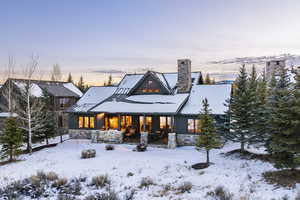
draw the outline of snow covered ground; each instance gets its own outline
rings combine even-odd
[[[0,185],[4,186],[12,181],[28,177],[41,170],[45,172],[54,171],[63,177],[70,178],[85,176],[91,178],[96,175],[107,174],[112,181],[112,188],[121,196],[132,187],[137,189],[135,199],[173,199],[188,200],[211,199],[205,195],[218,186],[223,186],[235,195],[233,199],[240,199],[240,197],[248,197],[253,200],[260,200],[279,199],[287,194],[293,200],[297,193],[297,189],[278,188],[272,185],[266,184],[261,175],[264,171],[275,170],[271,164],[252,160],[241,160],[237,158],[224,157],[221,153],[229,151],[238,147],[236,144],[225,145],[223,149],[211,151],[211,160],[215,164],[204,170],[194,170],[189,167],[193,164],[205,161],[205,152],[201,151],[196,151],[194,147],[181,147],[174,150],[159,148],[149,147],[147,152],[132,152],[134,146],[125,144],[115,145],[115,150],[111,151],[105,151],[105,144],[92,144],[87,140],[69,140],[55,147],[42,150],[31,155],[26,155],[20,156],[24,161],[7,165],[0,166]],[[176,187],[187,181],[191,182],[193,187],[190,193],[177,194],[173,190],[162,197],[159,195],[162,190],[164,185],[169,184],[173,187]],[[97,154],[96,158],[88,159],[80,159],[81,150],[92,148],[97,149]],[[142,189],[138,188],[143,177],[151,177],[156,185]],[[133,173],[133,176],[127,177],[128,172]]]

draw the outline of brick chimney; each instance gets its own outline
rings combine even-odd
[[[179,59],[178,61],[177,59],[178,70],[178,74],[177,87],[178,93],[188,93],[190,90],[192,85],[191,70],[191,60],[187,59]]]

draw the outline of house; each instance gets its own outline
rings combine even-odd
[[[48,108],[56,113],[57,119],[57,124],[60,130],[67,130],[68,126],[68,114],[64,112],[67,109],[74,104],[75,104],[78,99],[83,95],[81,91],[72,83],[64,82],[48,81],[38,80],[30,80],[31,83],[32,95],[39,98],[43,96],[43,91],[47,92],[51,99],[51,105],[48,106]],[[9,95],[8,94],[11,90],[11,102],[12,109],[11,107],[11,112],[15,112],[17,99],[21,97],[21,92],[24,88],[28,80],[24,79],[8,79],[3,85],[0,89],[0,112],[3,114],[2,118],[0,114],[0,117],[2,120],[6,118],[9,111],[8,104]],[[12,89],[8,90],[9,86]],[[1,124],[0,127],[1,130]]]
[[[265,68],[267,80],[270,80],[272,76],[273,73],[275,73],[275,75],[278,75],[279,69],[284,68],[286,68],[289,76],[292,82],[295,82],[294,77],[296,71],[300,69],[300,57],[291,57],[293,58],[283,59],[279,59],[271,60],[266,62],[266,66]]]
[[[178,68],[178,73],[162,73],[149,71],[144,74],[126,74],[117,86],[99,87],[92,87],[82,96],[78,102],[67,111],[69,114],[69,133],[72,138],[93,138],[94,133],[100,134],[106,130],[116,130],[121,131],[125,141],[139,141],[140,136],[147,132],[148,141],[154,143],[161,142],[166,144],[168,141],[168,133],[176,133],[177,143],[180,145],[191,145],[195,143],[196,139],[201,131],[201,125],[199,119],[200,110],[202,109],[202,100],[207,97],[213,115],[218,123],[222,123],[222,116],[227,108],[224,105],[226,99],[230,98],[231,88],[231,84],[207,85],[199,85],[199,78],[202,72],[191,72],[191,61],[187,59],[177,60]],[[109,134],[102,138],[103,141],[109,141],[113,135]],[[112,132],[116,134],[119,132]]]

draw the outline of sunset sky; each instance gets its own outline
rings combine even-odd
[[[206,73],[235,73],[237,65],[211,65],[211,61],[243,57],[279,55],[285,53],[300,54],[300,0],[163,0],[42,0],[1,0],[0,5],[0,71],[5,68],[8,56],[13,56],[20,70],[28,61],[28,57],[33,54],[39,56],[40,69],[46,78],[50,77],[49,73],[53,64],[58,63],[66,77],[70,71],[76,79],[82,74],[87,82],[94,84],[102,84],[105,77],[102,72],[112,73],[111,70],[130,72],[140,71],[145,68],[151,68],[158,71],[176,71],[176,59],[183,58],[191,58],[193,70],[201,70]],[[116,80],[121,76],[118,72],[113,74]]]

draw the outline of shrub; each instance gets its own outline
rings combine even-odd
[[[60,178],[56,180],[52,185],[52,187],[58,188],[62,188],[61,187],[66,185],[68,182],[68,180],[64,178]]]
[[[49,181],[54,181],[58,179],[59,178],[57,174],[54,172],[48,172],[46,175],[46,179]]]
[[[110,150],[114,150],[114,146],[109,144],[105,146],[105,149],[109,151]]]
[[[109,175],[98,175],[100,176],[96,176],[92,178],[91,186],[92,184],[92,186],[96,186],[98,188],[102,188],[106,186],[111,184],[111,182],[108,176]]]
[[[108,193],[97,193],[89,196],[84,199],[85,200],[119,200],[119,199],[117,195],[114,191],[110,190],[109,189]]]
[[[229,192],[222,186],[219,186],[215,188],[214,191],[210,192],[207,193],[207,195],[214,197],[215,200],[232,200],[233,198],[233,194]]]
[[[163,185],[163,189],[160,191],[160,195],[163,196],[165,196],[168,192],[172,190],[171,184],[165,184],[167,185]]]
[[[133,200],[134,198],[134,196],[136,191],[137,190],[133,189],[129,191],[131,192],[128,193],[127,192],[124,198],[124,200]]]
[[[135,175],[131,172],[130,171],[127,175],[127,177],[130,177]]]
[[[59,194],[57,198],[57,200],[76,200],[76,198],[74,196],[66,194]]]
[[[190,190],[191,190],[193,186],[191,182],[185,182],[181,184],[177,189],[180,193],[190,192]]]
[[[155,185],[155,184],[151,178],[149,177],[143,177],[140,184],[139,188],[150,187],[148,186],[154,185]]]
[[[94,149],[89,149],[87,150],[83,150],[81,153],[81,157],[82,159],[93,158],[96,156],[96,150]]]

